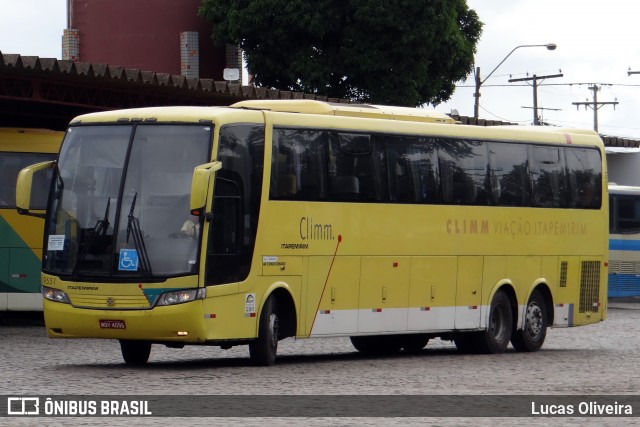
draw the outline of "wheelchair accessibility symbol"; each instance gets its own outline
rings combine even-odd
[[[120,252],[118,270],[121,271],[138,271],[138,264],[139,260],[137,250],[133,249],[121,249]]]

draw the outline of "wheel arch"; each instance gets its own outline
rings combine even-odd
[[[524,326],[524,321],[523,321],[527,308],[528,301],[533,293],[537,290],[541,295],[546,309],[547,317],[548,315],[547,321],[549,325],[553,324],[554,317],[553,302],[553,297],[550,289],[545,279],[539,279],[533,283],[527,293],[522,306],[517,306],[517,313],[518,317],[514,323],[515,324],[514,329],[521,330]]]
[[[512,315],[513,323],[516,324],[518,317],[518,301],[516,292],[511,281],[507,279],[505,279],[496,283],[488,297],[487,307],[491,307],[491,302],[498,291],[501,291],[505,293],[510,303],[511,311]],[[490,317],[487,315],[485,320],[488,322]]]
[[[548,325],[554,325],[554,311],[553,296],[550,289],[548,285],[545,280],[541,280],[536,282],[527,297],[527,301],[532,293],[537,290],[542,296],[546,307],[547,317],[548,315],[547,321]]]
[[[267,299],[273,297],[276,301],[277,311],[280,318],[280,340],[289,337],[295,337],[297,332],[297,324],[298,312],[296,304],[289,286],[284,282],[275,282],[265,293],[261,303],[260,312],[258,316],[259,319]]]

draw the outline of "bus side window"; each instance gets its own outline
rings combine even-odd
[[[425,150],[423,145],[417,144],[418,137],[408,137],[392,136],[390,135],[385,137],[385,148],[386,166],[388,174],[389,197],[390,201],[397,203],[425,203],[427,195],[434,191],[433,185],[430,187],[427,183],[429,171],[422,162]]]
[[[312,201],[327,200],[328,196],[326,146],[327,132],[315,130],[283,129],[274,129],[273,144],[273,155],[271,181],[270,198],[276,200],[299,200]]]
[[[617,202],[617,226],[619,233],[634,233],[640,231],[640,202],[631,197],[619,196]]]
[[[531,167],[533,194],[533,207],[560,208],[569,207],[568,198],[568,189],[566,178],[563,156],[564,151],[560,147],[531,146]]]
[[[336,176],[332,178],[332,192],[334,200],[339,201],[357,201],[360,190],[359,182],[357,177],[353,176]]]
[[[1,161],[0,164],[3,166],[0,170],[0,206],[5,207],[11,207],[15,206],[15,201],[16,197],[15,192],[16,191],[15,186],[16,179],[20,170],[19,166],[14,167],[4,166]]]
[[[530,206],[531,193],[530,188],[530,178],[528,168],[528,161],[527,146],[523,144],[505,143],[489,142],[489,149],[490,175],[491,176],[494,198],[499,206],[512,206],[517,207]]]
[[[443,202],[449,204],[476,205],[490,205],[492,201],[487,173],[487,165],[488,159],[486,143],[481,141],[449,140],[443,139],[438,142],[438,152],[440,179],[442,186],[442,192]]]
[[[48,153],[23,153],[5,152],[0,154],[0,207],[7,208],[11,208],[15,207],[16,188],[16,182],[18,174],[24,167],[41,162],[55,159],[56,155]],[[34,176],[34,180],[32,186],[32,194],[31,205],[32,209],[45,209],[46,205],[49,186],[52,175],[52,169],[47,169]]]
[[[333,182],[337,178],[341,186],[332,188],[333,200],[364,202],[384,202],[388,200],[385,158],[383,144],[371,135],[367,134],[345,133],[332,133],[330,147],[329,174]],[[356,181],[352,179],[348,181],[340,177],[355,177]],[[349,197],[344,197],[345,189],[348,189]],[[357,180],[357,197],[354,196],[356,187]],[[347,188],[347,181],[351,183]]]
[[[600,209],[602,198],[601,184],[601,159],[598,150],[578,147],[567,147],[564,149],[567,166],[567,171],[571,204],[572,208],[595,209]]]

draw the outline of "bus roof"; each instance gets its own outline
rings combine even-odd
[[[267,110],[271,111],[312,114],[355,117],[424,122],[454,124],[455,120],[447,115],[434,110],[417,108],[363,104],[354,104],[334,103],[312,100],[249,100],[236,103],[230,107],[237,108]]]
[[[524,137],[537,142],[559,144],[576,144],[594,146],[602,149],[603,144],[597,133],[591,130],[542,126],[483,126],[455,125],[455,121],[448,116],[433,110],[416,108],[359,104],[341,104],[310,100],[249,100],[236,103],[230,106],[180,106],[152,107],[109,111],[85,114],[74,118],[71,125],[86,123],[115,123],[156,122],[161,123],[184,122],[232,121],[264,122],[263,113],[284,114],[292,114],[305,121],[303,115],[315,115],[324,127],[332,117],[380,120],[377,124],[372,123],[365,125],[361,123],[353,128],[384,129],[398,128],[387,121],[407,123],[405,130],[419,131],[415,126],[432,124],[436,126],[429,133],[470,138],[509,140],[518,140]],[[440,126],[444,124],[454,124],[454,126]]]
[[[4,128],[0,127],[0,152],[30,152],[57,153],[64,136],[64,132],[44,129],[20,128]]]
[[[160,107],[149,107],[115,110],[91,113],[84,114],[76,117],[71,121],[71,125],[86,123],[94,124],[119,122],[124,124],[128,122],[160,122],[164,123],[179,122],[189,122],[210,121],[217,117],[224,115],[229,116],[241,116],[246,119],[247,113],[239,110],[223,106],[164,106]],[[261,114],[256,111],[255,120],[263,120]]]

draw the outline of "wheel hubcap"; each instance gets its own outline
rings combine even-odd
[[[526,330],[533,338],[540,334],[543,328],[543,318],[542,311],[537,304],[530,304],[527,309],[526,320]]]

